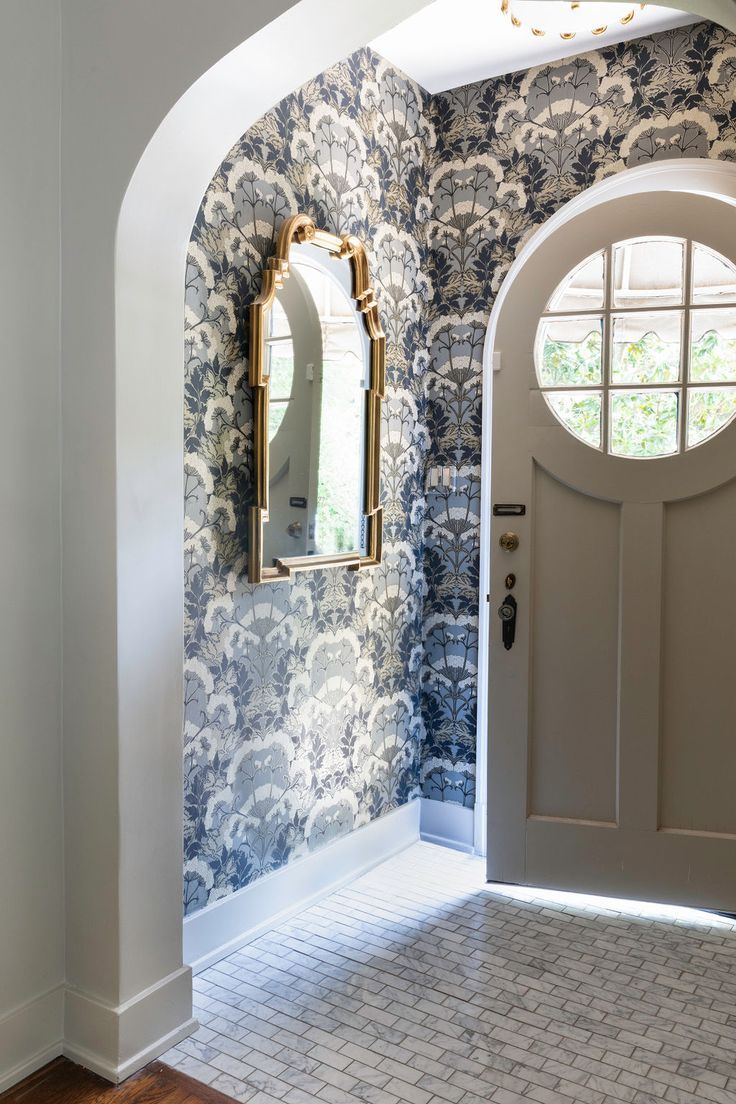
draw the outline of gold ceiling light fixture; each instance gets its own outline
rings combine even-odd
[[[565,41],[571,41],[579,34],[601,35],[617,26],[626,27],[633,21],[637,13],[645,8],[645,3],[568,2],[568,0],[501,0],[501,11],[511,22],[514,27],[528,29],[534,37],[557,36]]]

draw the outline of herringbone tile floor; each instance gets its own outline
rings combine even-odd
[[[632,906],[484,884],[482,861],[426,844],[418,844],[202,973],[195,981],[199,1032],[164,1056],[165,1061],[243,1102],[298,1104],[515,1104],[524,1100],[543,1104],[736,1104],[736,924],[724,918],[687,910]]]

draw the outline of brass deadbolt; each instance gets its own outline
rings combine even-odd
[[[517,550],[519,546],[519,538],[517,534],[512,532],[504,532],[499,539],[499,545],[504,551],[509,552]]]

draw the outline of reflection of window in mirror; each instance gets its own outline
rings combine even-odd
[[[312,477],[310,491],[315,507],[310,513],[310,537],[307,553],[316,554],[361,550],[363,542],[361,533],[363,474],[363,455],[360,447],[345,448],[346,442],[362,442],[365,407],[365,340],[358,322],[354,305],[346,292],[324,269],[304,264],[298,266],[298,274],[308,289],[319,315],[322,343],[319,433],[315,435],[310,465]]]
[[[270,443],[280,427],[286,412],[287,405],[291,399],[294,374],[294,349],[288,319],[282,304],[277,299],[274,303],[269,315],[269,327],[266,342],[266,372],[270,380],[269,432],[268,437]]]

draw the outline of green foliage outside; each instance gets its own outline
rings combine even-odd
[[[575,386],[597,384],[602,380],[602,336],[600,328],[590,332],[582,341],[571,341],[565,342],[550,340],[546,335],[544,340],[540,382],[544,386]]]
[[[671,454],[677,451],[679,439],[680,397],[676,390],[648,390],[645,385],[641,390],[614,392],[609,394],[610,450],[614,455],[644,458]],[[680,382],[680,342],[667,342],[652,330],[633,342],[613,341],[611,375],[612,383],[638,385]],[[589,386],[601,381],[601,334],[592,330],[582,341],[559,342],[545,339],[540,377],[543,386]],[[706,440],[736,416],[736,387],[705,387],[689,390],[687,418],[687,446],[692,447]],[[601,392],[587,391],[548,392],[546,398],[555,413],[572,434],[594,447],[601,447]],[[691,347],[690,382],[704,384],[736,381],[736,340],[725,337],[715,329],[709,329]]]
[[[736,381],[736,340],[727,338],[713,329],[708,329],[698,341],[692,343],[691,352],[690,381],[696,383]],[[693,314],[693,324],[697,316]]]
[[[618,326],[614,322],[614,337],[612,350],[611,381],[616,384],[640,384],[677,382],[680,374],[680,341],[672,342],[663,340],[657,333],[650,331],[634,342],[616,341]]]
[[[361,425],[365,393],[360,384],[360,363],[354,366],[348,358],[335,361],[327,360],[323,361],[322,406],[318,479],[318,498],[316,514],[316,539],[318,552],[334,552],[353,551],[359,549],[361,470],[360,450],[355,443],[361,439]]]

